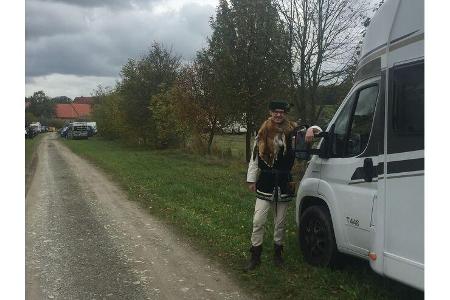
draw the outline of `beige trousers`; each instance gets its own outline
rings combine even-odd
[[[255,205],[255,210],[253,220],[253,230],[252,234],[251,239],[252,246],[260,246],[263,242],[264,228],[269,210],[272,206],[274,217],[274,243],[281,245],[283,240],[285,227],[286,215],[289,202],[278,202],[276,206],[276,212],[275,209],[275,203],[270,201],[262,200],[257,197]]]

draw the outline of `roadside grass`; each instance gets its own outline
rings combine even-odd
[[[37,158],[35,158],[35,153],[38,145],[44,134],[40,134],[38,135],[32,139],[25,139],[25,193],[27,193],[30,183],[34,173],[35,167],[37,164]]]
[[[273,250],[272,239],[273,222],[270,214],[263,246],[262,266],[256,270],[248,273],[243,272],[242,268],[248,258],[255,196],[246,190],[245,184],[247,165],[239,159],[224,160],[211,156],[203,156],[188,154],[178,150],[152,151],[126,147],[116,142],[103,140],[98,137],[87,140],[62,141],[76,153],[88,159],[106,171],[128,192],[130,199],[138,201],[152,214],[169,224],[197,249],[222,265],[226,271],[232,273],[237,282],[254,298],[271,299],[423,299],[423,293],[376,274],[370,268],[367,262],[347,257],[347,263],[337,269],[318,268],[312,267],[303,262],[298,245],[292,202],[287,218],[284,256],[286,264],[285,268],[281,270],[274,268],[272,261]]]
[[[25,139],[25,167],[27,171],[30,167],[31,162],[32,160],[33,154],[35,151],[43,135],[41,134],[38,135],[32,139]]]

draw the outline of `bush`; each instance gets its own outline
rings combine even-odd
[[[186,146],[187,150],[191,153],[194,153],[203,155],[207,154],[208,150],[208,148],[207,144],[204,139],[200,134],[193,133],[190,137],[189,141]]]
[[[175,110],[176,102],[173,97],[172,90],[153,96],[149,107],[152,114],[155,131],[155,146],[158,148],[169,148],[178,147],[184,143],[187,133],[187,127],[181,122],[180,122]]]
[[[123,117],[120,107],[122,103],[122,98],[116,93],[112,92],[107,94],[97,95],[98,103],[94,105],[93,110],[93,116],[97,123],[98,134],[103,137],[109,139],[113,139],[117,138],[122,137],[127,133],[126,127],[124,126]]]

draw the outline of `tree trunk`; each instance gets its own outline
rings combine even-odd
[[[208,154],[211,154],[211,149],[214,136],[215,132],[215,126],[216,128],[215,124],[215,120],[214,118],[214,122],[213,122],[211,130],[209,134],[208,143]]]
[[[251,152],[251,146],[250,144],[253,131],[253,127],[248,117],[247,118],[247,122],[246,127],[247,125],[246,140],[246,162],[249,162],[252,153]]]
[[[320,105],[318,110],[317,113],[316,113],[314,118],[312,124],[316,124],[317,123],[320,116],[324,108],[324,106],[322,105]]]

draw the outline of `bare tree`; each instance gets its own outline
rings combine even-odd
[[[322,85],[335,84],[344,79],[347,69],[355,55],[358,43],[361,39],[363,24],[370,10],[368,0],[276,0],[277,8],[289,33],[291,49],[291,63],[292,69],[291,82],[294,91],[292,95],[297,111],[302,118],[308,122],[314,122],[319,117],[320,109],[317,96],[318,88]]]

